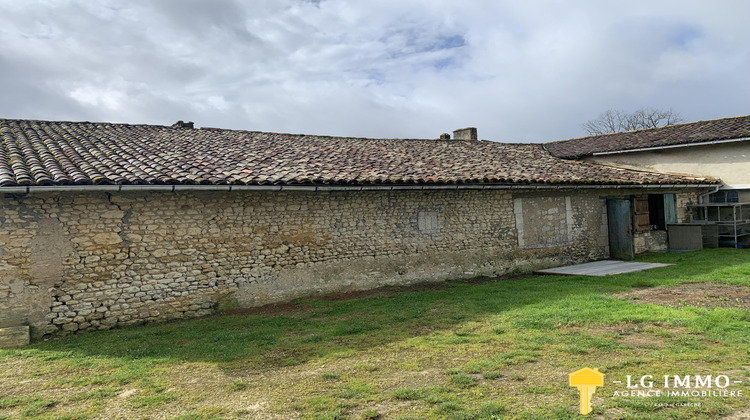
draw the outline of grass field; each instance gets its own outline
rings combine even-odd
[[[222,418],[417,419],[585,418],[578,415],[578,390],[568,386],[567,374],[582,367],[596,367],[606,374],[604,386],[594,393],[592,418],[717,418],[750,406],[750,315],[739,285],[750,286],[750,250],[720,249],[689,253],[644,255],[638,260],[671,263],[676,265],[642,272],[599,278],[550,276],[497,279],[400,290],[381,290],[362,298],[338,300],[304,300],[256,315],[229,315],[92,333],[0,352],[0,418],[149,418],[216,419]],[[614,392],[626,390],[625,385],[611,382],[649,374],[658,382],[665,375],[726,375],[734,381],[726,390],[743,391],[743,397],[614,397]],[[721,307],[695,307],[686,301],[662,302],[669,305],[644,304],[638,296],[616,297],[637,288],[675,287],[690,282],[725,283],[734,292],[705,298]]]

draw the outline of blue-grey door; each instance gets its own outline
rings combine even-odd
[[[615,259],[630,260],[634,258],[632,227],[632,220],[631,203],[629,199],[619,198],[607,198],[607,205],[608,231],[610,251],[610,256]]]

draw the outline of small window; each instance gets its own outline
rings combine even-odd
[[[739,202],[739,196],[738,191],[734,190],[728,190],[724,191],[718,191],[709,195],[709,203],[735,203]]]
[[[709,202],[712,203],[725,203],[726,201],[726,196],[724,191],[718,191],[709,195]]]

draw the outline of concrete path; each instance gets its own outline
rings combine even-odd
[[[603,260],[594,262],[569,266],[553,268],[535,271],[535,273],[545,274],[570,275],[602,276],[632,272],[641,271],[653,268],[669,266],[673,264],[628,262],[612,260]]]

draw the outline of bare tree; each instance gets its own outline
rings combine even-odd
[[[681,116],[670,109],[642,108],[630,113],[619,110],[610,109],[602,113],[597,119],[591,120],[583,124],[584,130],[590,135],[595,135],[660,127],[679,123],[685,121]]]

